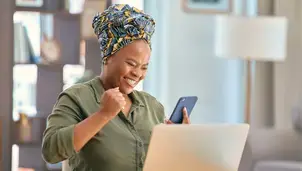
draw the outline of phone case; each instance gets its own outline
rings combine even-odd
[[[181,97],[178,101],[175,108],[174,109],[171,115],[170,120],[174,123],[182,123],[183,117],[183,108],[186,107],[189,116],[190,116],[193,109],[198,99],[197,96],[187,96],[185,97]]]

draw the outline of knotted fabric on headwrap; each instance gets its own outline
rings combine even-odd
[[[151,38],[154,32],[155,28],[155,22],[152,17],[146,14],[142,11],[134,7],[130,7],[129,5],[120,4],[111,6],[102,13],[99,13],[94,17],[92,26],[100,44],[101,56],[103,60],[109,56],[112,55],[122,48],[129,44],[135,40],[140,39],[144,39],[148,43],[151,49]]]

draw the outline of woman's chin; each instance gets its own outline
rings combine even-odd
[[[133,92],[135,86],[129,84],[125,81],[124,81],[120,83],[120,92],[124,94],[131,94],[129,93]]]
[[[129,94],[133,92],[134,88],[130,87],[132,88],[128,87],[120,87],[120,92],[124,94]]]

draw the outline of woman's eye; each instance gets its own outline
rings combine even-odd
[[[134,67],[135,65],[135,64],[131,62],[127,62],[127,64]]]

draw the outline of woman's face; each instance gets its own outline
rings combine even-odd
[[[121,49],[113,55],[108,58],[107,62],[104,66],[104,70],[106,77],[106,81],[111,88],[119,87],[121,93],[128,94],[132,92],[134,88],[140,81],[144,79],[147,71],[149,62],[150,56],[151,51],[148,44],[143,40],[135,40],[130,44]]]

